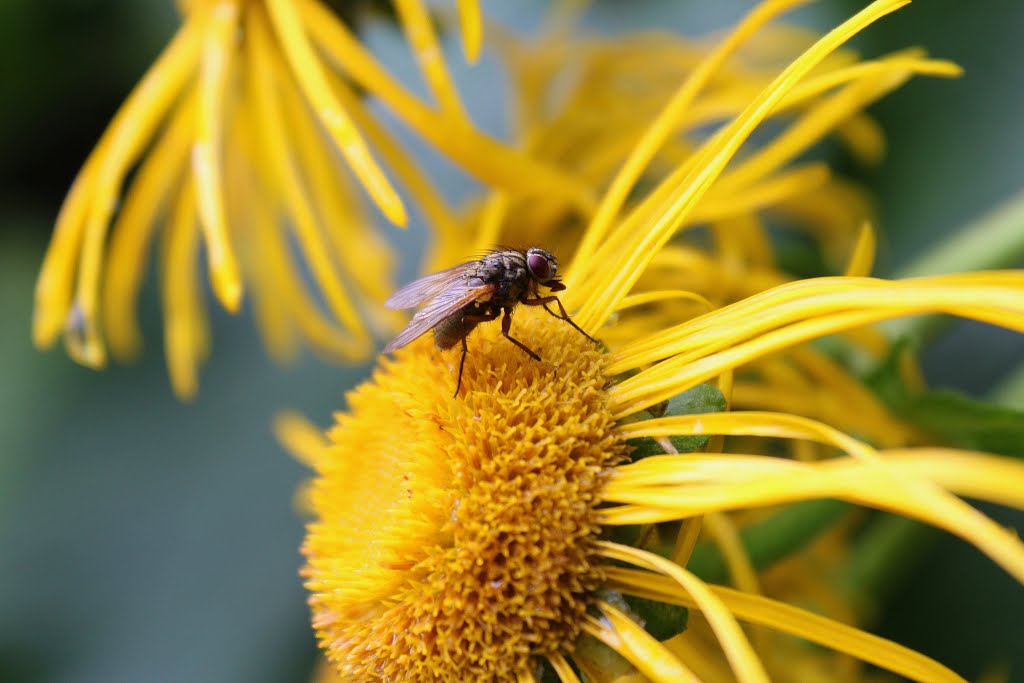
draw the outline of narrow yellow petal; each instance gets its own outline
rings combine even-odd
[[[916,75],[951,78],[962,75],[962,69],[956,64],[943,60],[928,59],[920,48],[908,48],[874,60],[866,60],[828,70],[818,75],[811,75],[788,94],[773,112],[773,116],[803,108],[826,92],[848,83],[864,79],[877,79],[896,72],[906,72]],[[735,87],[722,93],[709,94],[697,102],[684,116],[683,123],[687,129],[698,129],[735,115],[757,94],[756,83],[752,82],[746,87]],[[845,130],[850,121],[839,124],[836,132],[859,158],[872,157],[866,150],[857,148],[857,132]],[[859,120],[857,125],[864,125]]]
[[[550,199],[559,197],[588,211],[595,200],[591,189],[571,175],[540,162],[470,128],[460,129],[457,135],[453,135],[443,116],[427,107],[413,96],[384,70],[354,35],[328,10],[318,2],[299,0],[296,4],[315,43],[334,63],[336,67],[349,75],[353,80],[383,101],[402,120],[437,149],[487,184],[529,195],[541,195]],[[272,0],[276,5],[286,0]]]
[[[863,113],[857,113],[836,124],[834,133],[838,141],[845,145],[855,160],[864,165],[876,165],[882,162],[886,154],[887,146],[884,129],[878,121]],[[913,74],[906,74],[908,79]]]
[[[759,4],[745,17],[725,39],[721,40],[700,64],[696,66],[649,127],[630,153],[604,195],[577,251],[577,263],[586,263],[597,247],[614,221],[633,186],[658,150],[677,129],[681,117],[715,74],[737,49],[761,27],[780,14],[810,0],[771,0]]]
[[[1024,463],[1015,459],[982,453],[940,448],[916,448],[912,449],[888,449],[879,453],[889,465],[922,478],[927,478],[952,491],[964,496],[988,501],[1024,510]]]
[[[332,93],[323,67],[304,30],[315,31],[316,26],[305,25],[293,0],[267,0],[266,6],[271,18],[274,31],[304,95],[351,168],[384,215],[396,225],[405,226],[408,217],[401,199],[377,164],[361,135]]]
[[[222,1],[212,6],[206,14],[199,85],[199,99],[198,122],[192,154],[192,167],[201,224],[204,232],[212,289],[224,308],[233,314],[239,312],[243,291],[243,286],[234,251],[230,243],[224,201],[224,188],[222,167],[224,111],[224,95],[229,86],[233,57],[235,52],[240,8],[236,2]]]
[[[472,64],[477,61],[482,43],[483,31],[483,23],[479,4],[479,0],[457,0],[457,4],[465,56],[468,62]]]
[[[957,535],[973,544],[1020,581],[1024,583],[1024,544],[977,510],[934,484],[926,477],[916,476],[887,465],[871,447],[825,425],[797,416],[785,414],[731,412],[725,413],[668,417],[623,424],[619,428],[625,438],[666,436],[678,434],[718,434],[813,440],[840,448],[860,461],[839,460],[805,464],[773,462],[766,457],[763,464],[751,466],[749,472],[775,467],[787,469],[775,475],[762,474],[755,480],[732,479],[728,487],[711,484],[680,484],[640,487],[627,485],[617,488],[615,478],[605,487],[606,500],[636,505],[650,505],[653,513],[644,520],[671,519],[667,510],[675,510],[676,518],[714,511],[816,498],[834,497],[898,513],[921,520]],[[673,480],[667,471],[679,464],[682,476],[693,477],[694,471],[692,461],[647,458],[652,464],[643,466],[663,468],[662,481]],[[634,509],[620,513],[628,517],[640,513]],[[606,520],[616,519],[609,509]]]
[[[295,305],[295,291],[289,278],[303,278],[290,265],[291,249],[286,248],[286,242],[280,231],[275,204],[256,190],[254,182],[246,193],[247,199],[242,206],[232,206],[231,211],[234,220],[247,227],[248,247],[243,254],[249,282],[253,314],[268,354],[272,359],[281,364],[292,362],[299,356],[301,346],[299,330],[291,310]],[[241,179],[235,179],[236,188]],[[236,123],[240,126],[246,126],[241,122]]]
[[[456,235],[461,234],[462,229],[445,200],[429,178],[382,124],[368,111],[348,85],[340,78],[332,78],[332,84],[339,99],[351,114],[413,199],[441,243],[454,240]],[[431,265],[423,271],[428,272],[452,265],[436,263],[428,258],[424,261]]]
[[[657,555],[640,549],[600,540],[597,544],[598,552],[610,559],[628,563],[663,574],[677,582],[694,601],[714,631],[738,680],[742,683],[761,681],[767,683],[768,678],[763,666],[730,612],[706,585],[689,571]]]
[[[714,305],[704,297],[692,292],[681,290],[653,290],[630,295],[622,299],[616,310],[621,311],[633,307],[646,305],[657,302],[674,300],[678,299],[690,301],[696,303],[705,309],[714,309]]]
[[[737,193],[717,192],[717,186],[712,188],[705,201],[699,204],[688,219],[688,223],[700,223],[726,219],[742,214],[759,210],[812,191],[826,183],[831,175],[828,166],[824,164],[809,164],[802,167],[786,171]]]
[[[962,75],[962,68],[954,63],[944,60],[928,59],[920,48],[908,48],[877,59],[862,61],[815,76],[810,77],[798,87],[780,104],[780,108],[788,108],[800,106],[818,97],[823,93],[847,83],[867,77],[872,78],[895,71],[908,71],[918,75],[953,78]]]
[[[855,81],[817,103],[781,134],[726,173],[719,180],[717,190],[728,195],[739,194],[742,189],[765,177],[796,157],[824,137],[841,123],[879,98],[904,84],[913,74],[906,71],[896,71],[875,79],[863,79]]]
[[[863,435],[870,442],[883,447],[902,446],[917,439],[918,443],[927,441],[918,430],[895,417],[876,395],[864,386],[863,382],[831,357],[808,344],[790,348],[783,356],[770,356],[758,359],[745,367],[743,376],[736,388],[735,406],[743,410],[787,412],[818,420],[848,433]]]
[[[202,295],[198,285],[200,281],[198,269],[199,259],[200,228],[197,219],[197,200],[194,185],[184,183],[164,236],[161,288],[165,319],[164,330],[165,356],[172,387],[176,395],[183,400],[193,399],[198,391],[198,367],[205,357],[209,341]]]
[[[70,356],[82,364],[95,368],[104,367],[106,354],[98,319],[105,239],[122,181],[130,166],[148,141],[182,86],[194,59],[194,42],[192,34],[183,30],[129,97],[110,127],[111,137],[101,141],[97,151],[100,155],[94,173],[88,167],[84,173],[90,183],[88,208],[84,208],[85,221],[80,238],[81,258],[73,304],[64,323],[65,343]],[[44,291],[43,299],[51,296],[46,262],[36,291]],[[69,269],[55,278],[65,285],[73,270]],[[69,207],[68,217],[78,214],[78,207]],[[69,244],[80,237],[71,234]]]
[[[456,125],[468,123],[468,116],[456,90],[444,60],[444,54],[435,31],[432,18],[423,0],[395,0],[394,5],[410,46],[430,90],[442,112],[449,120],[449,125]],[[479,10],[476,18],[478,28],[476,38],[479,42]],[[466,3],[460,2],[460,13]]]
[[[485,201],[477,229],[473,248],[480,251],[493,248],[497,245],[502,224],[508,213],[510,203],[508,193],[501,191],[493,191]],[[448,264],[436,264],[440,267]]]
[[[713,512],[704,516],[704,526],[725,560],[732,582],[738,589],[748,593],[761,594],[760,583],[749,556],[744,547],[737,528],[727,516],[720,512]]]
[[[618,253],[602,263],[601,272],[595,273],[586,267],[573,272],[573,278],[587,276],[590,294],[576,316],[577,323],[585,330],[598,328],[606,321],[618,300],[628,292],[643,273],[655,253],[665,245],[680,223],[703,196],[748,136],[770,113],[784,96],[818,63],[848,39],[874,21],[906,4],[909,0],[878,0],[821,39],[788,67],[755,99],[739,117],[712,138],[696,156],[693,168],[649,227],[635,232]],[[575,280],[568,285],[571,290]]]
[[[112,227],[102,294],[102,315],[106,339],[112,354],[123,361],[138,357],[142,344],[135,308],[148,266],[150,246],[157,227],[158,216],[166,209],[187,165],[191,140],[194,133],[197,99],[193,92],[182,103],[152,149],[146,156],[125,196],[124,203]]]
[[[662,487],[709,485],[748,481],[756,477],[764,477],[794,473],[798,475],[806,472],[806,464],[786,459],[761,455],[728,454],[690,454],[650,456],[639,461],[617,467],[614,475],[607,484],[610,496],[629,495]],[[666,431],[661,428],[649,431]]]
[[[76,271],[75,263],[81,249],[81,269],[91,271],[79,277],[79,296],[94,299],[96,295],[84,293],[91,287],[95,291],[102,266],[102,243],[107,223],[116,203],[116,197],[122,180],[130,165],[144,147],[173,100],[182,89],[190,71],[195,65],[200,43],[200,36],[194,21],[186,21],[146,74],[127,97],[87,160],[71,188],[58,216],[56,227],[36,284],[33,326],[33,340],[38,347],[47,348],[55,342],[66,322],[72,303],[72,289]],[[82,313],[96,314],[94,310]]]
[[[703,683],[734,683],[735,679],[731,671],[721,661],[718,657],[718,653],[707,647],[707,642],[702,638],[695,636],[692,630],[688,630],[665,641],[664,645],[692,668]]]
[[[874,265],[876,246],[876,237],[874,229],[870,222],[865,222],[862,227],[844,275],[851,277],[866,277],[870,275]]]
[[[748,359],[813,338],[890,318],[926,313],[944,312],[1024,331],[1024,292],[1021,288],[1024,273],[997,272],[969,273],[901,281],[888,281],[865,278],[815,278],[780,286],[661,332],[619,351],[607,372],[615,374],[667,358],[672,359],[618,385],[612,393],[624,395],[632,389],[645,384],[645,378],[681,378],[676,373],[679,364],[687,364],[696,374],[697,360],[710,361],[717,351],[723,351],[715,365],[723,361],[741,363]]]
[[[559,653],[553,653],[546,656],[546,658],[551,665],[561,683],[581,683],[580,679],[575,673],[569,663],[563,655]]]
[[[709,589],[720,599],[728,610],[741,620],[765,626],[850,655],[879,667],[914,680],[931,683],[966,683],[960,676],[941,664],[919,653],[894,642],[784,603],[719,586],[713,586]],[[697,601],[683,591],[669,578],[622,567],[609,567],[606,571],[612,588],[628,594],[692,608],[697,608]]]
[[[289,453],[303,464],[315,470],[319,470],[324,461],[329,443],[322,429],[318,428],[301,415],[294,412],[282,412],[275,416],[273,423],[273,429],[276,439]]]
[[[259,167],[271,169],[275,177],[269,179],[269,186],[278,188],[291,216],[290,226],[330,309],[357,338],[368,339],[363,320],[338,272],[338,267],[331,257],[324,235],[310,204],[309,198],[289,153],[290,146],[280,107],[279,86],[275,79],[275,71],[269,58],[272,53],[270,30],[265,16],[252,10],[248,25],[250,29],[248,79],[253,91],[261,133],[260,139],[267,161]]]
[[[833,314],[793,324],[738,344],[731,348],[718,352],[699,351],[667,360],[624,381],[610,390],[610,397],[616,406],[615,411],[619,417],[631,414],[687,390],[724,372],[791,346],[827,335],[913,313],[878,309]],[[954,306],[941,306],[941,311],[1019,331],[1024,331],[1024,318],[1015,311],[974,305],[971,309]],[[924,305],[930,309],[939,301]]]
[[[696,676],[659,642],[652,637],[626,615],[606,602],[600,600],[598,604],[603,616],[600,621],[588,615],[583,625],[585,631],[602,642],[631,663],[646,677],[656,683],[677,683],[681,681],[700,683]]]
[[[680,566],[686,566],[691,556],[701,532],[703,524],[703,516],[695,516],[682,520],[673,549],[670,559],[672,562]]]
[[[292,161],[297,185],[301,185],[312,211],[316,216],[331,247],[330,252],[340,268],[362,292],[368,295],[379,305],[396,289],[391,277],[394,263],[391,246],[384,243],[375,232],[374,220],[367,213],[350,177],[346,176],[331,147],[321,134],[285,66],[274,59],[275,77],[272,81],[278,93],[281,132],[286,135],[286,153]],[[348,102],[341,101],[349,113],[354,113]]]
[[[260,272],[254,275],[254,295],[261,297],[257,309],[269,317],[259,321],[271,349],[278,345],[277,351],[286,359],[293,357],[297,351],[294,331],[301,332],[315,352],[333,362],[352,362],[364,359],[370,349],[370,339],[365,335],[355,335],[342,329],[319,308],[319,296],[314,296],[305,285],[307,277],[302,268],[292,263],[292,251],[274,218],[275,214],[269,201],[265,206],[252,213],[252,222]],[[276,323],[270,316],[279,316],[280,322]]]

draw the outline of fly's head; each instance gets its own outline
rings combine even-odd
[[[530,277],[539,284],[547,286],[553,291],[562,291],[565,287],[561,282],[555,279],[557,272],[557,260],[552,254],[540,248],[532,247],[526,251],[526,264]]]

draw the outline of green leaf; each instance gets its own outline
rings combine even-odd
[[[675,605],[628,595],[622,596],[632,612],[642,620],[644,629],[657,640],[664,641],[686,630],[689,612],[687,608]]]
[[[745,551],[756,570],[760,571],[770,568],[776,563],[803,549],[831,527],[853,508],[850,504],[830,499],[801,501],[782,508],[770,516],[740,529],[740,535]],[[723,583],[729,580],[727,564],[719,548],[713,542],[700,541],[696,545],[686,567],[706,582]]]
[[[1020,457],[1024,457],[1024,412],[974,399],[950,390],[935,390],[914,397],[903,411],[907,419],[926,430],[942,436],[957,445],[966,448]]]
[[[726,400],[718,388],[709,384],[700,384],[634,417],[634,421],[638,419],[649,419],[654,417],[673,416],[722,412],[726,409]],[[634,461],[653,455],[659,455],[665,452],[654,439],[646,437],[627,441],[634,449],[630,456]],[[679,453],[690,453],[703,448],[709,440],[710,436],[672,436],[668,439]]]
[[[1024,457],[1024,411],[975,399],[948,389],[930,390],[918,393],[911,393],[900,379],[898,367],[901,356],[909,351],[909,344],[905,338],[895,343],[889,356],[866,378],[866,382],[897,416],[916,426],[941,438],[948,443],[964,448],[1020,457]]]

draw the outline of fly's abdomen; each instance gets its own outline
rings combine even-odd
[[[435,343],[436,347],[441,350],[449,349],[458,343],[463,339],[474,329],[477,324],[476,322],[467,322],[465,319],[465,311],[460,312],[442,320],[433,328]]]

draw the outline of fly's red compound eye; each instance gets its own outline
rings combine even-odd
[[[548,281],[553,275],[550,263],[546,256],[538,251],[531,250],[527,257],[527,266],[532,276],[541,283]]]

